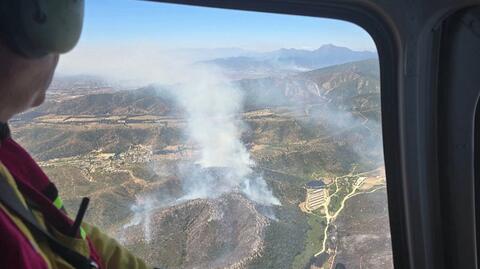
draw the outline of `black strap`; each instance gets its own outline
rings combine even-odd
[[[42,194],[45,196],[53,203],[58,196],[58,190],[55,185],[51,181],[47,186],[47,187],[42,190]]]
[[[0,122],[0,143],[7,138],[10,137],[10,131],[9,127],[7,123]]]
[[[4,176],[0,174],[0,202],[18,216],[30,230],[37,240],[47,240],[52,250],[53,251],[76,269],[87,269],[98,268],[98,266],[95,262],[65,246],[57,240],[47,231],[43,227],[39,225],[32,212],[25,207],[10,185],[8,183]]]

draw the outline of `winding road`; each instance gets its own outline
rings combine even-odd
[[[336,191],[328,196],[325,205],[325,215],[327,224],[324,230],[324,235],[322,243],[322,247],[319,252],[314,255],[316,257],[324,253],[326,250],[327,235],[329,227],[334,224],[333,222],[344,208],[347,200],[359,194],[366,193],[372,193],[378,190],[387,187],[385,186],[381,186],[374,189],[373,190],[357,192],[360,186],[361,187],[365,180],[358,180],[362,177],[359,176],[365,175],[379,169],[375,169],[373,170],[356,174],[353,174],[354,170],[347,175],[341,177],[337,177],[334,181],[336,185]],[[339,209],[332,213],[328,209],[328,205],[332,196],[336,194],[339,190],[338,185],[338,180],[346,177],[357,177],[357,179],[353,185],[353,189],[342,199],[341,204]]]

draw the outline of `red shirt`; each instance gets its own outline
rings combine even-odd
[[[0,210],[0,254],[2,266],[6,268],[40,269],[48,269],[48,267],[44,260],[40,255],[33,247],[29,241],[13,222],[7,214],[2,210]]]

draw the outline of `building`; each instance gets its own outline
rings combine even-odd
[[[306,193],[306,197],[305,208],[310,211],[312,211],[320,208],[325,205],[328,195],[328,190],[323,180],[320,179],[318,180],[311,181],[305,184]]]

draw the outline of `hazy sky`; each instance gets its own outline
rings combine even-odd
[[[123,77],[158,77],[160,73],[168,78],[174,69],[178,72],[178,66],[183,66],[199,61],[222,57],[240,56],[239,48],[250,51],[269,51],[281,48],[314,49],[329,43],[357,50],[376,50],[373,42],[368,34],[361,28],[353,24],[336,20],[286,15],[228,10],[168,4],[134,0],[86,0],[86,12],[84,29],[79,45],[71,52],[62,56],[58,69],[59,74],[100,74],[104,76]],[[218,50],[218,48],[236,48],[227,50]],[[177,65],[177,69],[173,67],[172,62]]]
[[[138,42],[156,44],[162,48],[202,48],[237,47],[255,50],[272,50],[280,48],[297,48],[314,49],[323,44],[330,43],[351,48],[357,50],[375,50],[375,46],[369,35],[361,28],[353,24],[336,20],[273,14],[206,8],[167,4],[133,0],[87,0],[85,26],[80,45]]]

